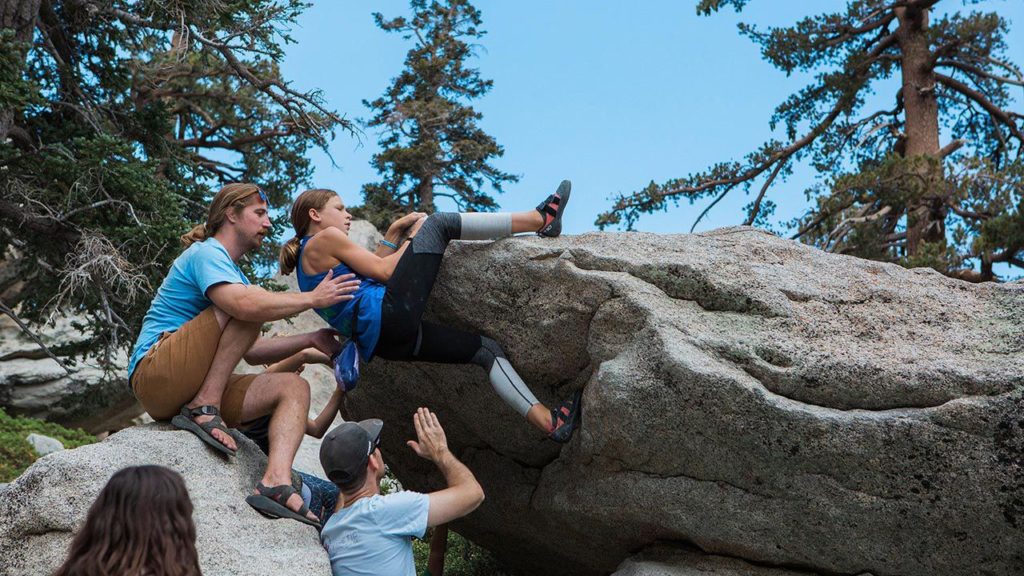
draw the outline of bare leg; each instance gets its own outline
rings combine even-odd
[[[540,229],[544,222],[542,215],[536,210],[512,213],[512,234],[526,232],[534,232]]]
[[[297,451],[305,432],[310,403],[309,383],[295,373],[264,373],[257,377],[250,386],[243,403],[241,420],[246,421],[270,414],[268,464],[261,481],[266,486],[291,484],[291,468]],[[303,504],[301,496],[295,494],[284,505],[297,512]],[[311,512],[308,516],[311,520],[318,520]]]
[[[186,406],[190,408],[211,404],[219,409],[228,380],[236,366],[255,341],[260,331],[260,324],[236,320],[219,309],[215,309],[218,322],[223,329],[213,361],[201,387],[195,396]],[[217,440],[232,450],[237,448],[234,438],[215,428],[211,433]],[[198,423],[209,421],[214,416],[199,416],[193,419]]]
[[[430,541],[430,550],[428,560],[428,570],[431,576],[443,576],[445,557],[447,550],[448,524],[441,524],[433,529]]]
[[[553,430],[551,412],[543,403],[537,403],[531,407],[526,416],[527,421],[532,425],[546,434],[550,433]]]

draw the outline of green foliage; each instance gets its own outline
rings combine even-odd
[[[597,218],[598,227],[621,226],[631,230],[643,214],[667,210],[670,203],[711,199],[709,209],[731,192],[757,193],[745,209],[744,223],[765,226],[775,205],[770,196],[774,184],[786,181],[795,163],[806,163],[818,172],[818,181],[805,192],[811,205],[805,214],[787,224],[794,237],[828,250],[911,265],[927,265],[946,273],[973,280],[994,280],[993,264],[1002,263],[1024,270],[1021,205],[1024,187],[1024,114],[1011,110],[1010,87],[1024,85],[1024,73],[1006,57],[1007,22],[996,13],[956,13],[931,18],[931,2],[902,11],[890,0],[848,0],[845,11],[808,16],[791,26],[765,30],[743,23],[738,30],[759,45],[764,59],[786,74],[814,72],[814,81],[780,103],[769,120],[770,127],[785,134],[785,140],[771,140],[739,161],[722,162],[705,170],[616,197],[612,208]],[[871,109],[866,103],[879,84],[896,79],[909,88],[898,90],[891,108]],[[697,13],[707,16],[728,6],[739,12],[750,0],[699,0]],[[953,137],[945,147],[938,146],[940,131]]]
[[[449,531],[447,537],[447,546],[444,567],[444,576],[505,576],[513,573],[504,567],[485,549],[476,545],[453,531]],[[426,541],[414,540],[413,545],[414,558],[418,574],[422,574],[427,567],[430,545],[430,538],[434,537],[434,529]]]
[[[466,103],[487,93],[493,82],[480,78],[479,71],[466,65],[473,54],[473,40],[483,37],[480,12],[466,0],[412,0],[413,18],[398,17],[387,21],[379,12],[373,17],[383,31],[401,33],[406,40],[415,38],[414,45],[406,56],[405,67],[379,99],[364,103],[374,114],[366,126],[381,130],[379,143],[382,149],[370,162],[382,177],[381,181],[363,186],[364,206],[359,214],[383,229],[399,214],[413,210],[434,212],[436,197],[451,197],[462,211],[486,211],[498,208],[494,198],[480,190],[486,182],[499,194],[504,183],[518,181],[517,176],[500,171],[490,161],[503,155],[503,148],[476,124],[483,116]]]
[[[350,124],[324,106],[319,92],[298,92],[281,77],[278,65],[290,40],[288,30],[306,4],[298,0],[241,0],[230,2],[169,2],[116,0],[98,3],[46,1],[26,30],[0,30],[0,289],[5,305],[31,323],[43,322],[56,311],[82,316],[79,328],[91,336],[77,353],[97,355],[108,363],[114,350],[130,348],[150,300],[180,248],[178,237],[205,218],[208,201],[222,184],[234,181],[256,182],[267,192],[273,207],[286,205],[295,189],[309,182],[311,168],[306,153],[311,146],[325,146],[336,129],[351,130]],[[271,241],[242,265],[261,282],[276,261],[276,249]],[[31,43],[14,43],[16,37],[32,37]],[[275,232],[286,228],[278,217]],[[14,119],[9,128],[3,124],[4,117]]]
[[[36,433],[60,440],[66,449],[74,448],[96,442],[96,438],[79,429],[68,429],[56,424],[35,419],[10,416],[0,408],[0,482],[9,482],[16,478],[39,457],[26,439],[29,434]]]

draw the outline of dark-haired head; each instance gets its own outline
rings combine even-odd
[[[85,522],[72,542],[67,559],[53,576],[89,576],[107,574],[130,576],[196,576],[201,574],[195,545],[196,533],[192,517],[193,508],[183,479],[177,472],[161,466],[146,465],[124,468],[113,475],[102,490],[88,512]]]

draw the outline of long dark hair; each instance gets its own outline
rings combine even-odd
[[[113,475],[90,508],[84,524],[72,542],[67,559],[53,576],[96,576],[101,575],[146,576],[201,576],[195,544],[196,532],[192,517],[193,507],[183,479],[177,472],[161,466],[146,465],[124,468]]]

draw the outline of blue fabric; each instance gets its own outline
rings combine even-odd
[[[319,518],[322,525],[326,523],[333,513],[340,493],[338,486],[331,482],[306,473],[297,471],[303,482],[302,491],[302,497],[304,502],[313,513]]]
[[[173,332],[213,304],[206,296],[208,288],[221,283],[241,283],[246,285],[251,284],[220,242],[212,237],[202,242],[193,243],[175,260],[159,289],[145,317],[128,366],[129,378],[138,363],[163,332]]]
[[[429,507],[429,497],[425,494],[408,491],[403,491],[385,496],[378,495],[358,500],[350,506],[335,512],[324,526],[320,537],[330,558],[333,576],[365,576],[369,575],[416,576],[411,537],[422,538],[426,530]]]
[[[344,336],[355,340],[363,361],[368,362],[372,359],[380,334],[381,326],[381,305],[386,289],[385,285],[375,280],[356,273],[342,262],[333,268],[334,277],[353,273],[362,282],[351,300],[339,303],[329,308],[315,309],[316,313]],[[302,252],[309,237],[301,239],[296,270],[299,288],[303,292],[313,291],[325,277],[327,272],[313,275],[305,274],[302,265]],[[353,316],[358,304],[358,318],[355,324],[355,334],[353,334]]]

